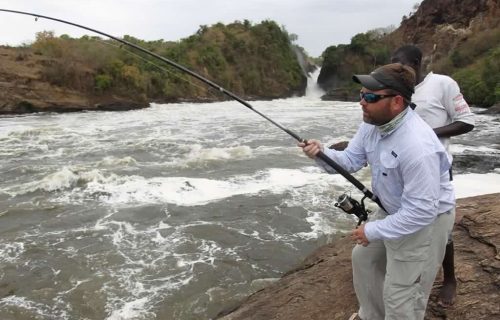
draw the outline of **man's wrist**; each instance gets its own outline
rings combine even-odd
[[[364,230],[365,236],[370,242],[378,239],[377,233],[378,235],[378,233],[376,229],[377,221],[371,221],[373,222],[369,222],[365,223]]]

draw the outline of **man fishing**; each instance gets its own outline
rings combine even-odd
[[[413,69],[398,63],[381,66],[368,75],[354,75],[353,80],[363,86],[360,93],[363,122],[345,150],[341,151],[325,148],[316,140],[299,143],[306,155],[314,159],[328,171],[334,171],[316,156],[323,153],[350,172],[358,171],[368,163],[371,167],[373,193],[378,196],[385,210],[380,209],[369,221],[351,232],[351,237],[357,244],[352,251],[353,284],[359,304],[359,311],[354,319],[371,320],[424,319],[428,296],[421,284],[434,280],[438,269],[427,266],[439,264],[444,255],[448,233],[453,224],[455,198],[448,171],[451,163],[444,148],[432,130],[409,106],[415,85],[415,74]]]

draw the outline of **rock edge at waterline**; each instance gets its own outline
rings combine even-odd
[[[321,247],[305,259],[301,265],[285,274],[280,280],[246,298],[241,304],[220,313],[217,319],[224,320],[272,320],[304,320],[308,319],[321,320],[347,319],[358,307],[352,285],[351,264],[351,251],[353,244],[347,236],[341,236],[331,244]],[[427,310],[426,319],[500,319],[500,252],[500,193],[459,199],[457,205],[457,223],[454,233],[456,273],[458,284],[456,303],[451,307],[444,309],[437,304],[437,296],[441,283],[441,273],[439,273],[434,285]]]

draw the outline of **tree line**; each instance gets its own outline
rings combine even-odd
[[[306,79],[294,51],[293,36],[273,21],[267,20],[255,25],[247,20],[226,25],[220,23],[210,26],[201,26],[195,34],[175,42],[162,40],[146,41],[127,35],[122,39],[135,44],[184,66],[196,72],[231,91],[248,98],[274,98],[286,96],[305,90]],[[132,96],[155,101],[176,101],[181,99],[210,100],[221,100],[222,96],[196,80],[161,61],[157,61],[137,50],[120,45],[114,41],[86,35],[79,38],[72,38],[67,35],[56,36],[50,30],[37,33],[35,42],[27,46],[32,53],[46,58],[40,76],[51,84],[97,95],[111,95]]]

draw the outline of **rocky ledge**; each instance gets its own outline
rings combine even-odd
[[[480,113],[489,114],[500,114],[500,103],[498,103],[496,104],[482,112]]]
[[[239,305],[220,313],[218,320],[307,320],[333,320],[338,319],[347,320],[358,307],[352,285],[351,266],[351,254],[352,244],[348,237],[342,236],[331,244],[323,246],[307,257],[301,265],[286,274],[279,280],[268,287],[253,294]],[[500,193],[467,198],[459,199],[457,205],[457,222],[454,232],[456,272],[458,282],[457,299],[452,307],[444,308],[437,304],[437,296],[441,283],[440,273],[434,285],[427,311],[426,320],[441,319],[500,319],[500,202]]]
[[[51,63],[50,59],[23,51],[5,47],[0,47],[0,114],[19,114],[35,112],[66,112],[87,110],[91,111],[95,110],[118,111],[142,108],[150,106],[143,97],[127,97],[110,94],[106,95],[96,95],[54,85],[50,83],[41,77],[41,71],[46,65]]]

